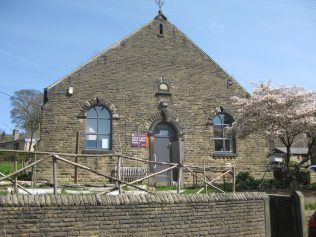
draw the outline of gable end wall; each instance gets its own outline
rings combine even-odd
[[[184,129],[184,154],[185,162],[202,165],[204,162],[208,165],[231,163],[237,165],[237,170],[249,170],[256,175],[261,175],[266,166],[267,143],[265,137],[261,135],[255,135],[243,140],[237,139],[237,158],[214,158],[213,128],[209,122],[209,118],[213,116],[217,107],[221,106],[234,115],[236,110],[231,106],[230,96],[245,96],[249,94],[236,82],[231,87],[227,88],[228,75],[202,51],[174,26],[167,21],[159,18],[152,21],[111,48],[99,55],[88,63],[79,68],[59,82],[48,88],[48,101],[43,108],[40,150],[68,153],[74,153],[76,149],[76,133],[80,130],[79,149],[80,153],[84,148],[84,140],[85,120],[80,111],[86,102],[94,98],[101,98],[116,108],[116,117],[112,122],[113,140],[113,152],[117,152],[146,159],[150,157],[149,148],[136,149],[131,147],[131,133],[148,132],[148,122],[158,111],[159,102],[163,100],[169,103],[168,108],[175,113]],[[162,77],[170,82],[171,88],[171,96],[156,95],[158,85],[154,83]],[[66,95],[67,87],[74,87],[74,93],[71,97]],[[160,22],[164,27],[164,36],[160,37],[158,33]]]

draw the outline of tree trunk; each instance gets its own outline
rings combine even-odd
[[[30,152],[31,150],[32,145],[33,141],[33,136],[34,132],[32,129],[31,134],[31,138],[28,151]]]
[[[285,164],[288,171],[289,167],[289,166],[291,154],[291,145],[286,145],[286,157]]]
[[[297,186],[296,177],[295,169],[291,170],[290,165],[289,167],[291,155],[291,145],[286,145],[286,158],[285,162],[286,172],[286,182],[288,187],[290,188],[291,192],[295,191],[297,190]]]

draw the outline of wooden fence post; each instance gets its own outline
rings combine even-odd
[[[76,154],[79,154],[79,145],[80,131],[77,131],[76,136]],[[78,182],[79,175],[78,171],[78,167],[76,166],[75,166],[74,182],[76,185]],[[78,163],[79,162],[79,158],[77,155],[75,158],[75,163]]]
[[[120,182],[122,177],[121,176],[121,157],[119,154],[117,161],[117,179],[119,180],[118,182],[118,186],[119,194],[122,194],[122,191],[121,182]]]
[[[233,193],[235,193],[236,187],[235,189],[236,183],[236,173],[235,166],[232,167],[233,175]]]
[[[14,188],[16,193],[18,193],[18,181],[17,176],[19,175],[15,175],[14,182]],[[14,171],[15,173],[18,169],[17,163],[18,165],[18,163],[15,159],[14,164]]]
[[[31,186],[34,187],[36,182],[36,163],[32,168],[32,175]],[[34,156],[34,161],[37,161],[37,157],[35,153]]]
[[[57,160],[55,156],[53,154],[53,181],[54,191],[54,195],[58,194],[57,193]]]
[[[178,166],[178,173],[177,188],[177,194],[180,194],[181,187],[182,177],[182,165],[179,161]]]
[[[205,162],[203,162],[203,172],[204,178],[205,192],[207,195],[208,186],[206,182],[207,182],[206,177],[206,173]]]

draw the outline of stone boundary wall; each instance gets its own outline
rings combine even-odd
[[[155,195],[122,195],[118,196],[76,195],[38,195],[34,196],[20,195],[14,195],[0,196],[0,236],[10,237],[15,236],[141,236],[212,236],[220,237],[229,236],[246,236],[265,237],[270,236],[270,229],[268,197],[265,193],[231,193],[229,194],[189,195],[163,194]]]

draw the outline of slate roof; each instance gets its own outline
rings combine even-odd
[[[304,147],[291,147],[291,154],[294,155],[307,155],[308,151],[308,148]],[[286,153],[286,147],[275,147],[274,151],[275,150],[278,154],[278,152],[282,153]]]

